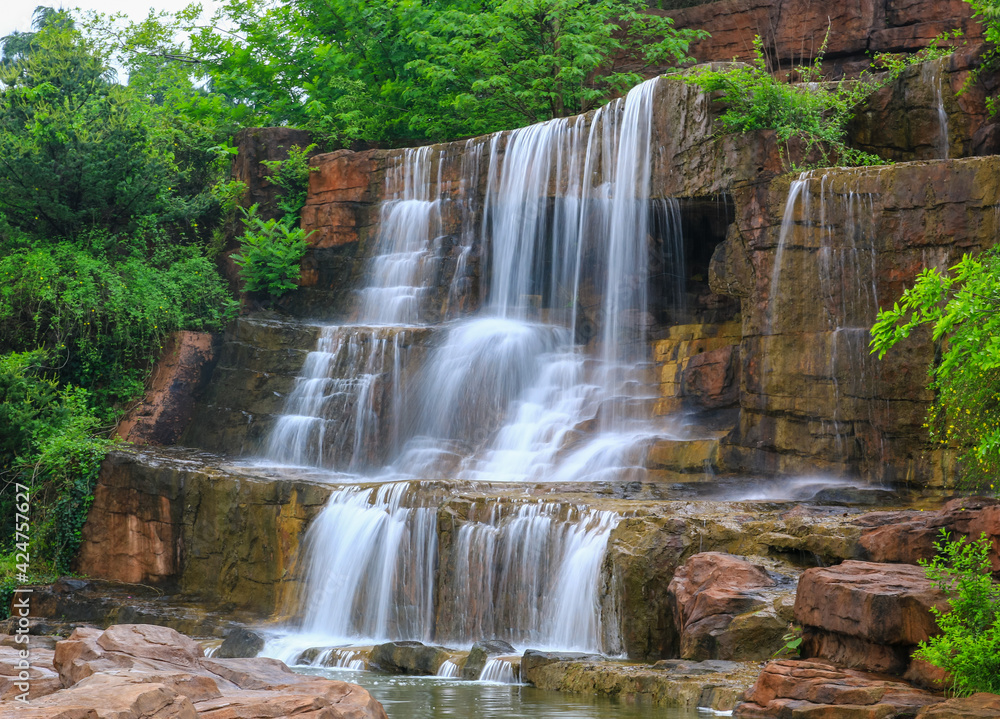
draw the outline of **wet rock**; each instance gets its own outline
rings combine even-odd
[[[220,658],[241,658],[256,657],[265,644],[264,639],[256,633],[244,628],[235,628],[227,634],[216,655]]]
[[[779,660],[768,663],[735,711],[734,716],[748,719],[781,718],[820,716],[835,719],[884,719],[897,716],[912,716],[922,707],[940,702],[940,696],[914,687],[903,682],[855,670],[841,668],[829,663],[818,661]]]
[[[450,658],[450,654],[441,647],[430,646],[414,641],[401,641],[375,645],[369,658],[369,668],[392,674],[427,675],[435,675],[441,665]]]
[[[991,719],[1000,716],[1000,696],[989,693],[978,693],[968,697],[960,697],[952,698],[940,703],[927,706],[921,709],[917,715],[917,719]]]
[[[681,379],[682,395],[691,406],[708,409],[717,409],[738,404],[740,367],[738,346],[731,345],[702,353],[690,358],[682,372]]]
[[[760,590],[775,588],[779,583],[761,567],[735,556],[719,552],[704,552],[693,556],[677,570],[668,588],[674,600],[674,620],[680,631],[680,654],[683,659],[723,659],[748,660],[769,658],[784,644],[782,638],[787,629],[787,622],[776,615],[773,598]]]
[[[203,392],[217,360],[221,336],[202,332],[180,331],[172,334],[164,342],[160,356],[153,367],[146,393],[142,401],[127,413],[119,423],[116,432],[123,439],[135,444],[171,445],[178,441],[194,415],[196,401]]]
[[[515,654],[516,651],[513,646],[503,640],[492,639],[479,641],[474,643],[462,668],[462,678],[468,680],[474,680],[478,679],[489,658],[493,656]]]
[[[294,674],[283,663],[272,659],[205,659],[198,643],[168,628],[140,625],[118,625],[107,630],[82,629],[57,644],[53,664],[66,688],[33,701],[28,707],[5,705],[0,710],[2,719],[27,716],[39,719],[50,717],[86,717],[96,719],[193,719],[198,716],[222,718],[260,719],[316,712],[315,716],[333,719],[386,719],[383,709],[361,686]]]
[[[544,689],[628,697],[629,701],[642,701],[661,706],[673,706],[690,708],[705,707],[728,712],[734,707],[758,672],[755,665],[718,661],[698,662],[666,660],[652,666],[632,665],[606,660],[601,657],[567,653],[551,653],[527,650],[521,660],[521,680]]]

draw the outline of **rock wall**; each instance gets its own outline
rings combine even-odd
[[[734,192],[739,213],[735,229],[713,258],[712,287],[741,297],[743,318],[741,408],[739,425],[725,442],[720,462],[734,471],[772,473],[831,471],[863,474],[874,478],[940,485],[953,476],[948,454],[929,445],[922,424],[931,396],[925,388],[927,370],[936,350],[925,333],[917,332],[881,363],[868,354],[869,329],[879,307],[892,304],[925,266],[947,268],[964,254],[993,245],[1000,225],[1000,158],[988,157],[867,168],[816,170],[798,184],[797,199],[785,213],[793,187],[789,176]]]

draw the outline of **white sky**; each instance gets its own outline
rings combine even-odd
[[[150,7],[160,10],[177,11],[188,5],[191,0],[70,0],[62,2],[58,0],[5,0],[3,10],[0,14],[0,37],[8,35],[14,31],[31,31],[31,17],[36,7],[40,5],[71,8],[78,7],[83,10],[93,10],[106,13],[125,12],[135,21],[147,17]],[[217,0],[201,0],[204,9],[211,13],[219,3]]]

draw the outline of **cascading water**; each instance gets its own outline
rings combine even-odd
[[[398,446],[395,459],[378,472],[357,479],[379,483],[338,489],[310,529],[305,543],[307,580],[301,631],[336,644],[406,639],[467,643],[491,636],[530,646],[616,653],[622,650],[615,618],[602,616],[601,598],[608,590],[602,567],[607,544],[620,516],[554,502],[511,502],[473,513],[460,524],[449,547],[438,546],[438,513],[442,500],[427,479],[497,482],[575,481],[641,478],[648,445],[669,431],[649,419],[651,399],[642,379],[647,369],[647,317],[652,111],[656,81],[649,81],[587,118],[561,119],[490,137],[483,212],[472,206],[483,144],[465,148],[457,182],[441,169],[447,160],[434,148],[405,151],[389,174],[375,254],[368,264],[366,287],[358,292],[357,324],[324,328],[265,450],[271,460],[364,472]],[[477,280],[484,302],[476,315],[437,327],[438,342],[416,377],[406,374],[411,344],[420,324],[432,322],[442,297],[431,288],[446,286],[445,313],[457,318],[477,305],[466,298]],[[669,228],[680,225],[677,202],[661,201],[655,206]],[[664,255],[678,265],[663,274],[682,277],[683,249],[678,243]],[[442,283],[441,270],[446,254],[452,275]]]

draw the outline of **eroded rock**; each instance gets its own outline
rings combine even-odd
[[[489,658],[493,656],[515,654],[516,651],[513,646],[503,640],[492,639],[479,641],[474,643],[462,668],[462,678],[468,680],[475,680],[479,678]]]
[[[441,665],[451,657],[450,653],[440,647],[426,645],[420,642],[412,641],[399,641],[376,645],[373,649],[369,658],[369,667],[376,670],[392,674],[435,675]]]

